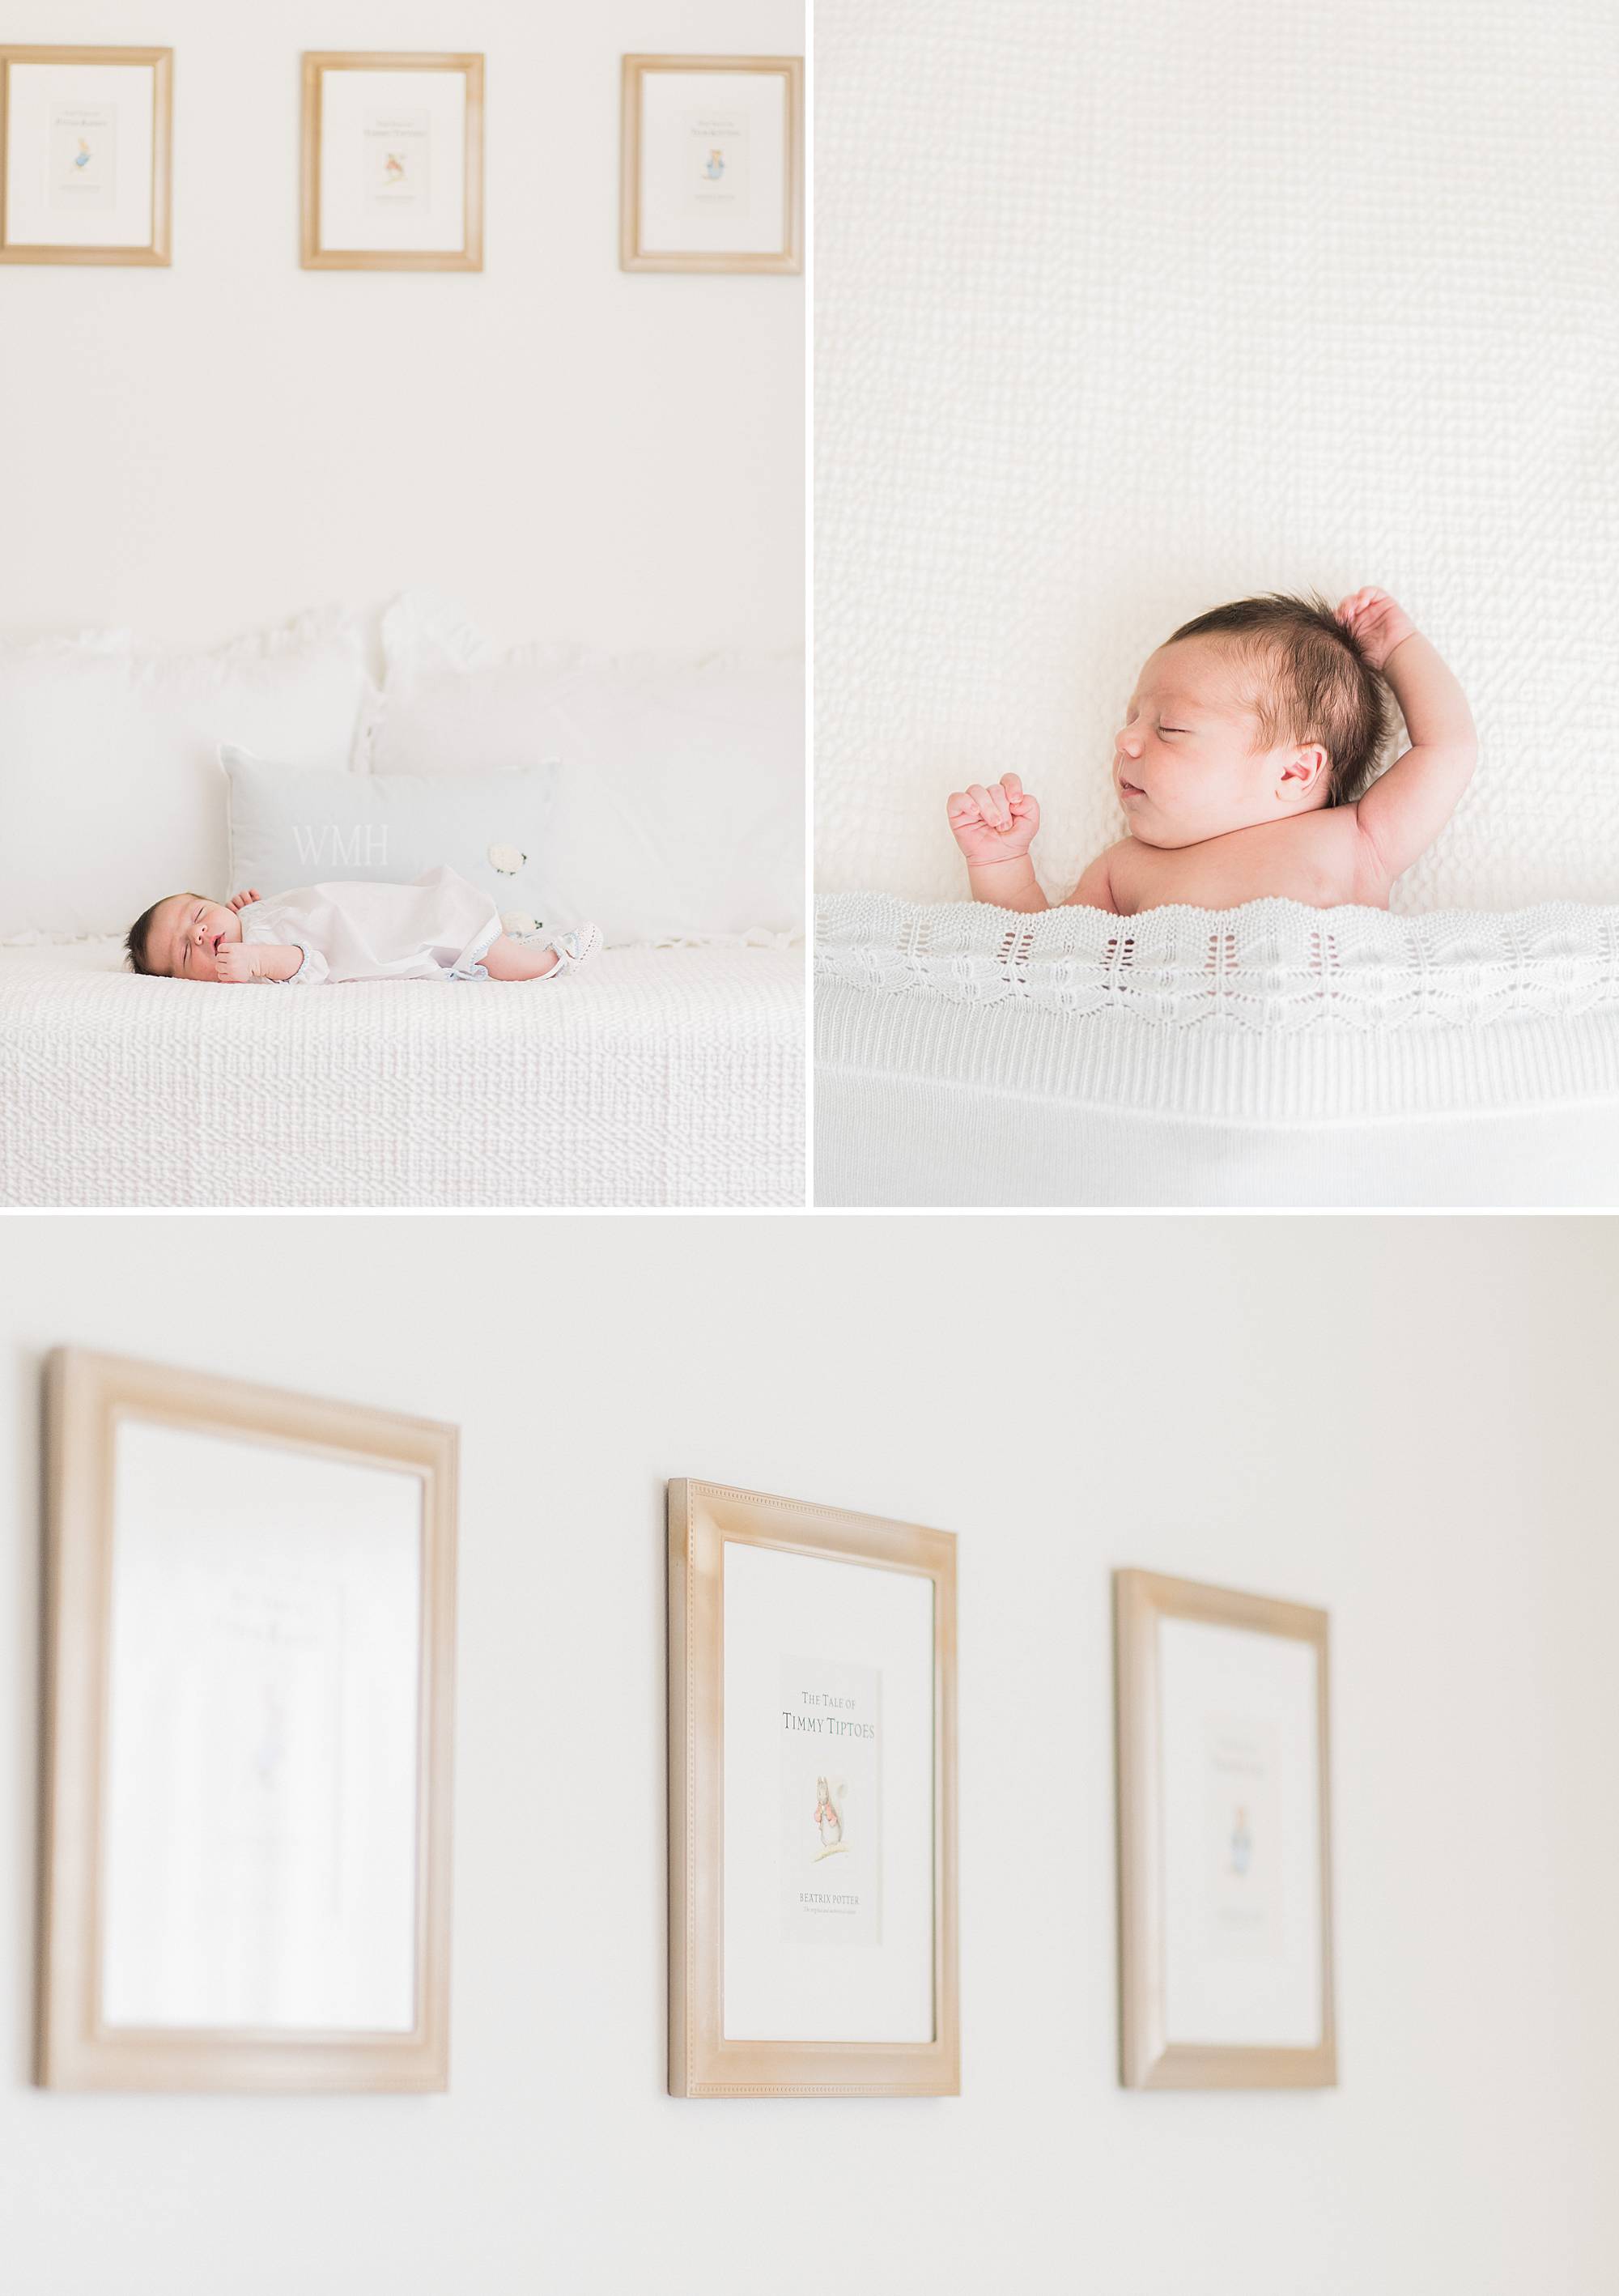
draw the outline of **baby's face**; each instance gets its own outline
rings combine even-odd
[[[149,958],[154,971],[178,978],[218,982],[217,952],[219,946],[241,940],[241,921],[234,911],[199,896],[185,894],[172,897],[159,904],[148,944]]]
[[[1244,677],[1222,648],[1207,639],[1186,639],[1160,647],[1147,661],[1115,742],[1114,777],[1132,838],[1157,848],[1179,848],[1313,808],[1324,801],[1327,786],[1327,755],[1319,743],[1293,744],[1269,750],[1257,749],[1259,724],[1241,698]]]

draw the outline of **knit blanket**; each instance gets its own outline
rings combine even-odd
[[[820,906],[816,968],[820,980],[888,993],[921,992],[959,1004],[995,1004],[1010,999],[1066,1019],[1111,1013],[1159,1029],[1375,1032],[1489,1024],[1532,1016],[1559,1017],[1619,1006],[1619,908],[1549,903],[1506,915],[1464,912],[1399,916],[1361,906],[1320,910],[1283,899],[1265,899],[1219,913],[1173,906],[1121,919],[1092,909],[1063,907],[1030,917],[975,903],[919,906],[879,894],[830,897]]]
[[[0,949],[0,1204],[39,1206],[773,1206],[804,1201],[803,951],[748,948],[623,949],[603,952],[579,978],[532,985],[367,982],[298,991],[136,978],[121,970],[115,941]]]
[[[924,906],[856,893],[820,903],[816,958],[817,1199],[825,1203],[1608,1203],[1619,1199],[1619,909],[1556,903],[1507,914],[1443,913],[1406,916],[1268,900],[1224,913],[1169,907],[1127,919],[1073,908],[1028,917],[977,904]]]

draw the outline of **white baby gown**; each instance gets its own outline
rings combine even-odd
[[[386,979],[487,980],[481,960],[503,928],[487,896],[448,866],[428,871],[411,884],[364,882],[330,882],[282,893],[249,905],[240,912],[244,943],[301,947],[304,960],[288,985]]]

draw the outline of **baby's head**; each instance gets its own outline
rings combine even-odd
[[[240,942],[243,933],[237,912],[190,892],[164,897],[137,919],[126,938],[128,964],[135,972],[218,982],[217,951],[222,944]]]
[[[1115,744],[1114,777],[1133,837],[1154,847],[1175,848],[1320,808],[1354,801],[1371,777],[1394,724],[1389,690],[1324,599],[1271,594],[1218,608],[1182,626],[1146,662]]]

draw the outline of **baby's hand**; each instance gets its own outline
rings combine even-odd
[[[247,906],[257,903],[263,898],[257,889],[251,889],[231,896],[227,905],[233,911],[239,911]]]
[[[1041,824],[1037,800],[1025,792],[1017,775],[1009,774],[989,787],[975,784],[949,797],[947,811],[952,832],[969,865],[979,865],[1026,857]]]
[[[252,981],[258,978],[255,953],[248,945],[241,943],[222,943],[217,953],[217,979],[224,983],[241,983]]]
[[[1369,586],[1346,597],[1336,609],[1336,617],[1358,642],[1372,668],[1379,672],[1397,645],[1415,633],[1414,622],[1385,590]]]

